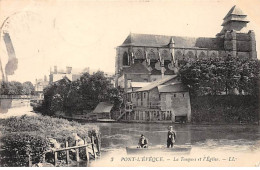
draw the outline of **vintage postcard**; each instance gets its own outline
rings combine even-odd
[[[260,167],[260,161],[260,87],[260,64],[258,55],[260,51],[260,0],[165,0],[161,1],[151,0],[0,0],[0,167],[7,167]]]

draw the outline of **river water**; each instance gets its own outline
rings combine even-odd
[[[159,124],[153,123],[149,124],[127,123],[94,123],[100,128],[102,139],[102,158],[98,161],[92,163],[92,166],[258,166],[260,161],[260,126],[254,125],[200,125],[178,124]],[[127,155],[126,150],[126,146],[137,146],[138,140],[141,134],[143,134],[148,138],[150,147],[166,147],[167,131],[167,126],[172,125],[177,134],[176,145],[191,145],[192,150],[188,153],[173,153],[158,152],[149,154],[143,157],[145,155]]]
[[[140,123],[92,123],[99,127],[100,129],[102,140],[102,154],[101,158],[91,163],[90,166],[260,166],[260,126],[254,125],[202,125],[180,124],[162,124],[152,123],[148,124]],[[126,147],[131,146],[136,147],[141,134],[143,134],[149,139],[149,147],[166,147],[167,129],[168,125],[172,125],[177,135],[177,137],[175,145],[190,145],[191,149],[189,153],[163,152],[150,153],[147,155],[128,155],[126,152]],[[28,101],[3,101],[2,99],[0,110],[0,118],[6,118],[12,116],[20,116],[24,114],[31,115],[37,115],[33,113]]]

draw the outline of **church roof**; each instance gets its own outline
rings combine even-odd
[[[236,6],[233,6],[224,18],[224,20],[231,15],[246,16],[240,8],[235,5]]]
[[[175,46],[175,47],[184,48],[203,48],[218,49],[222,49],[222,46],[218,46],[220,45],[219,41],[221,41],[221,40],[217,38],[199,37],[191,37],[171,36],[163,35],[143,34],[138,34],[130,33],[121,46],[136,46],[155,47],[165,47],[169,45],[169,43],[174,42]]]
[[[243,22],[249,23],[248,22],[250,21],[247,19],[247,15],[244,14],[241,9],[236,6],[233,6],[231,9],[224,18],[223,20],[224,20],[222,24],[222,26],[223,26],[232,21]]]
[[[141,63],[135,63],[133,64],[129,67],[123,69],[124,74],[125,73],[132,74],[150,74],[150,71]]]

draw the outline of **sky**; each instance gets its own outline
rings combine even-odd
[[[0,57],[4,66],[8,59],[3,37],[3,31],[7,31],[10,35],[18,61],[18,68],[13,75],[8,77],[9,81],[14,80],[22,82],[31,80],[34,84],[36,78],[39,79],[49,75],[50,68],[56,65],[64,70],[66,66],[71,66],[73,70],[79,70],[88,67],[91,69],[99,69],[106,72],[114,73],[115,69],[115,65],[116,47],[122,44],[130,32],[135,33],[199,37],[214,37],[222,29],[221,25],[225,16],[232,7],[236,5],[247,15],[249,20],[248,29],[254,30],[256,34],[257,51],[260,52],[260,23],[260,0],[182,0],[160,1],[140,0],[118,1],[56,0],[0,0],[0,26],[8,16],[8,22],[5,22],[1,32],[0,47]]]

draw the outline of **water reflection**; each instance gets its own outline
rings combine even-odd
[[[28,115],[36,115],[33,111],[32,107],[30,105],[30,100],[26,99],[0,99],[0,118],[7,118],[13,116],[20,116],[25,114]]]
[[[149,146],[166,146],[167,132],[167,126],[172,125],[177,134],[176,145],[190,144],[193,147],[188,157],[201,157],[204,155],[214,156],[223,159],[221,163],[227,166],[234,165],[239,165],[240,161],[235,164],[232,162],[228,162],[229,156],[236,156],[238,160],[242,161],[242,159],[249,158],[251,160],[244,163],[254,163],[250,161],[259,159],[255,155],[260,155],[260,127],[251,125],[244,126],[238,125],[196,125],[174,124],[150,124],[118,123],[96,123],[100,128],[102,139],[102,159],[99,161],[105,166],[105,161],[108,166],[121,166],[122,161],[119,160],[123,157],[127,156],[125,147],[130,146],[137,146],[138,141],[140,134],[144,134],[149,140]],[[170,165],[174,162],[170,162],[169,166],[183,166],[185,162],[180,162]],[[181,158],[184,154],[171,153],[169,156],[170,159],[177,155]],[[218,166],[220,165],[212,163],[215,161],[211,161],[204,164],[210,166],[214,165]],[[156,153],[157,156],[167,157],[167,154],[163,153]],[[118,159],[119,163],[111,162],[112,157],[114,159]],[[100,166],[97,161],[94,166]],[[189,165],[194,167],[194,162]],[[123,166],[127,166],[126,162]],[[140,164],[138,165],[142,166],[145,164]],[[153,164],[156,166],[160,164]],[[163,163],[162,166],[166,166]],[[135,167],[138,163],[134,165]]]

